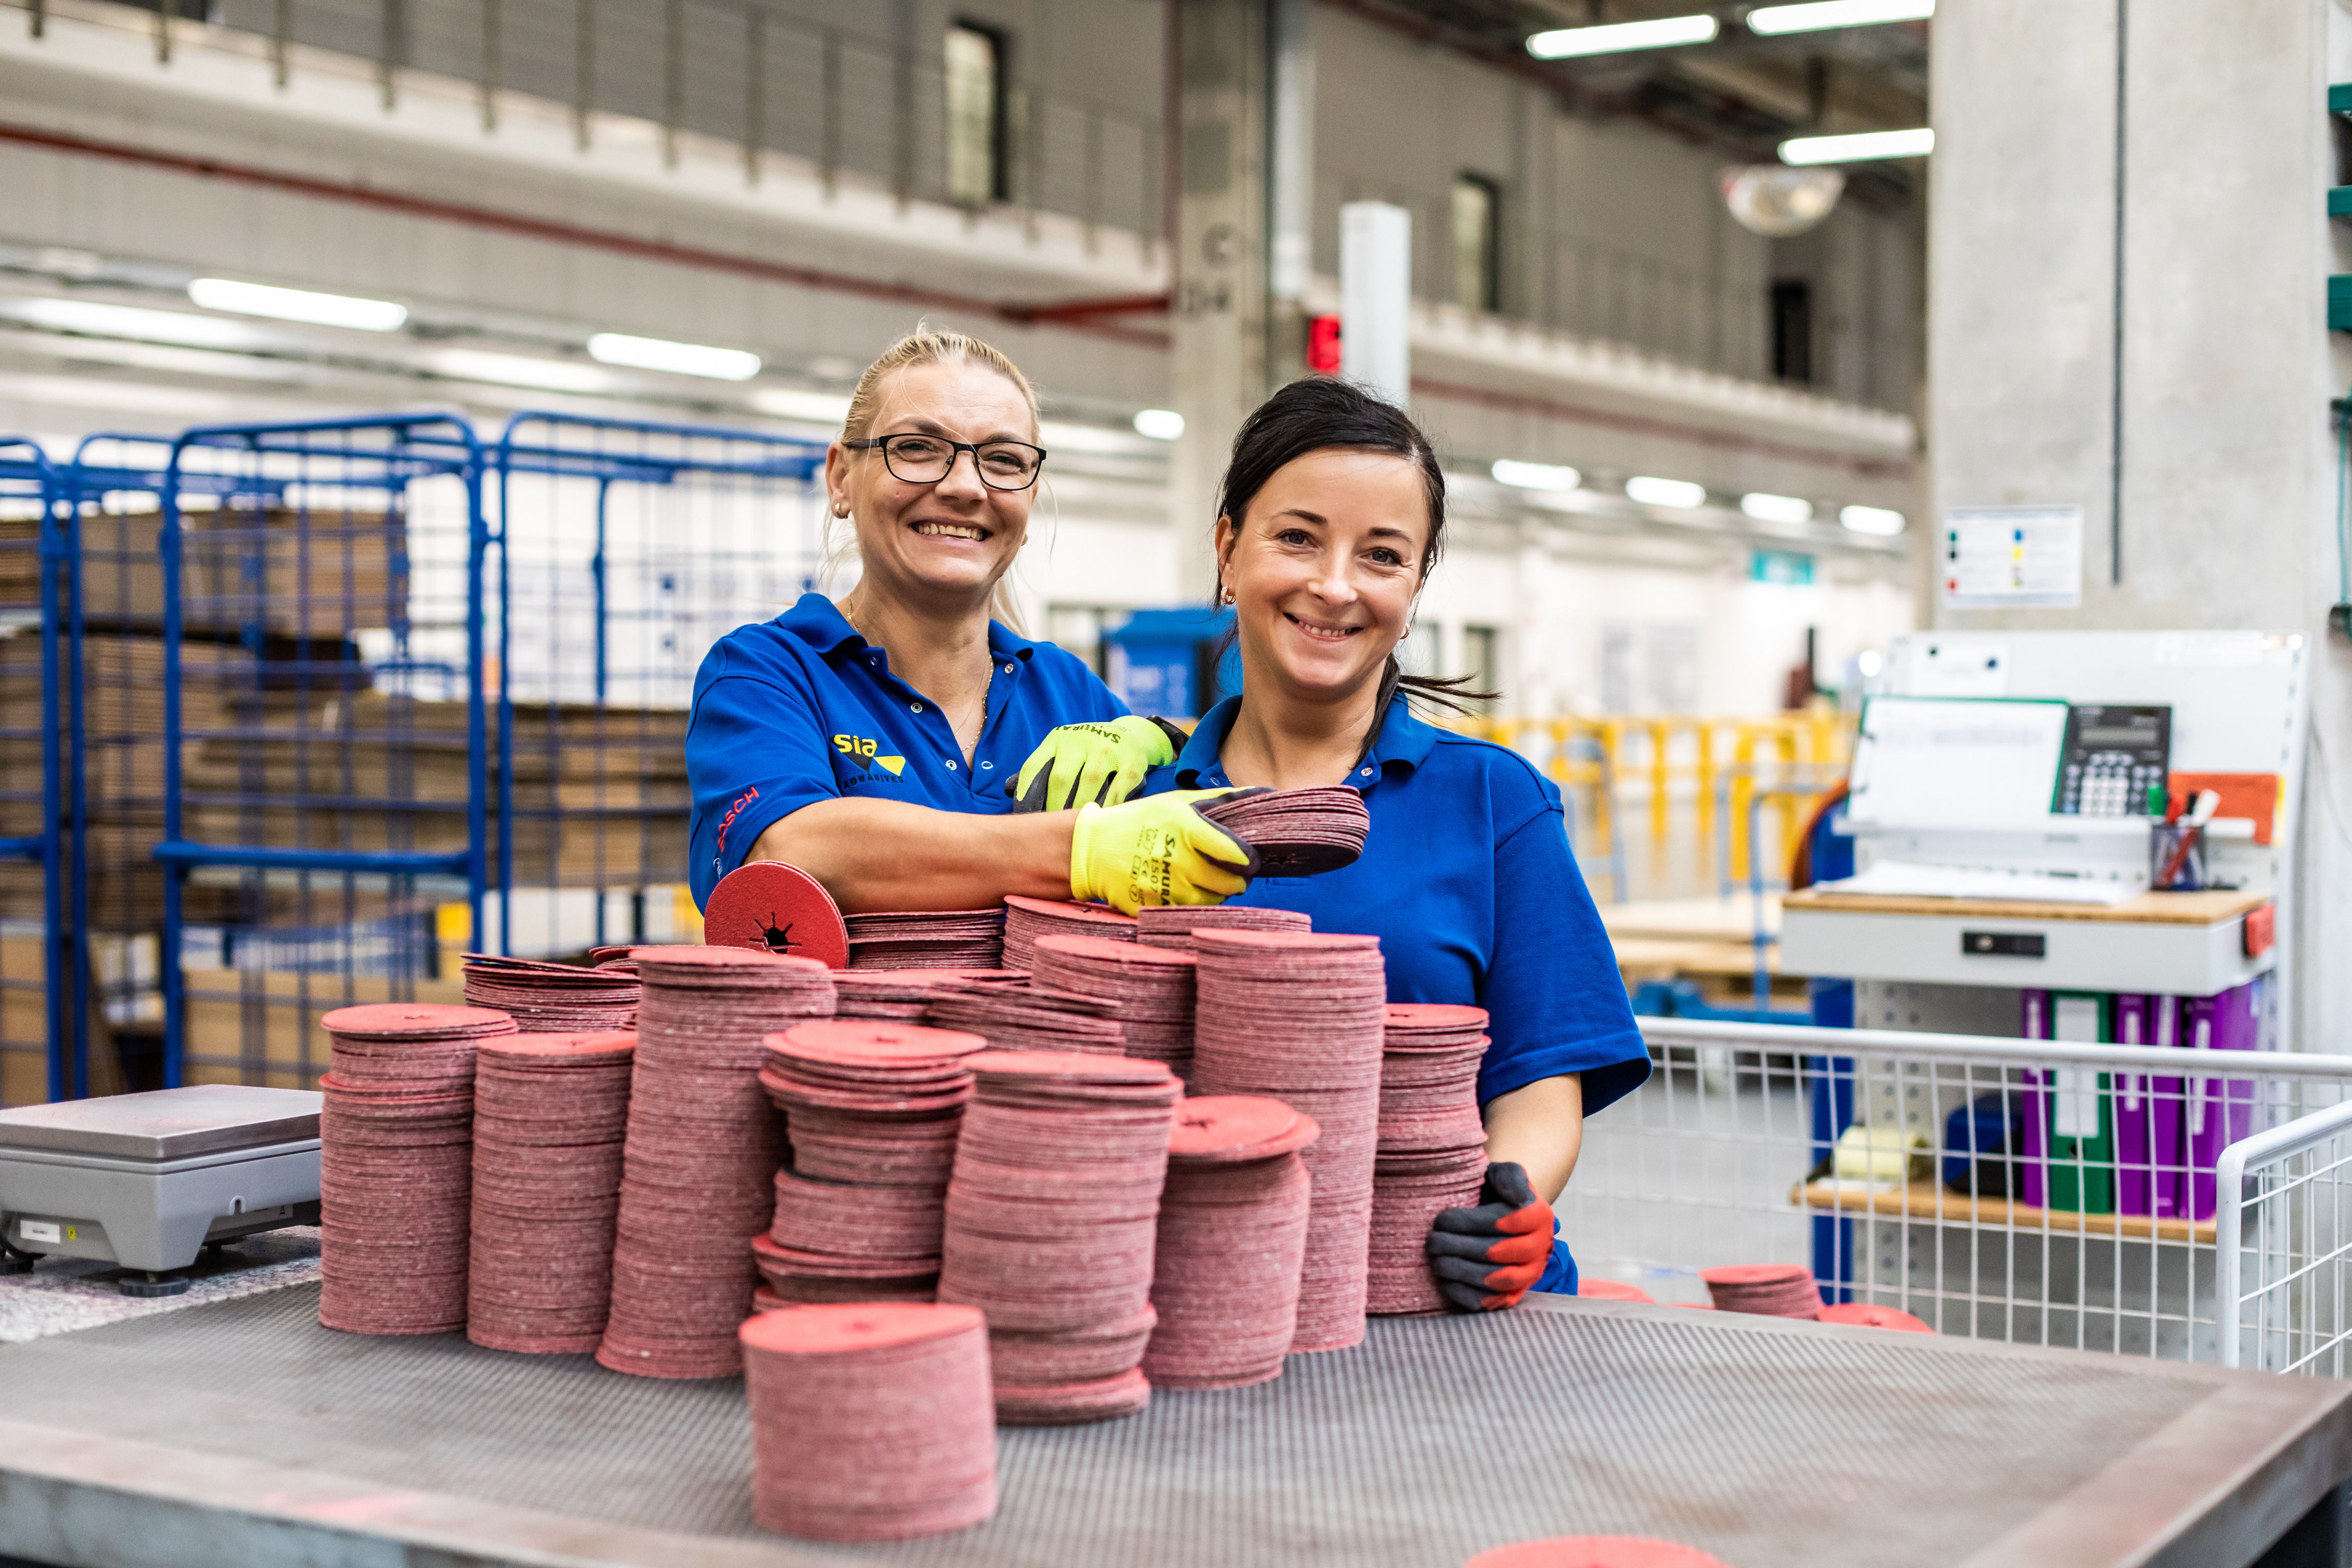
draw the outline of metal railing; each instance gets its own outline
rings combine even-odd
[[[2296,1372],[2340,1372],[2347,1333],[2344,1281],[2351,1210],[2340,1203],[2352,1142],[2352,1058],[1642,1018],[1657,1069],[1645,1087],[1587,1121],[1580,1168],[1557,1208],[1585,1276],[1635,1282],[1662,1300],[1705,1301],[1698,1269],[1727,1263],[1793,1262],[1811,1266],[1827,1300],[1869,1300],[1914,1313],[1945,1334]],[[1869,1128],[1881,1177],[1838,1170],[1840,1135]],[[1953,1111],[1964,1111],[1958,1149],[1948,1135]]]

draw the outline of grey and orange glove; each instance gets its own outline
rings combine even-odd
[[[1181,733],[1163,721],[1127,715],[1115,720],[1059,726],[1049,731],[1027,759],[1008,791],[1021,811],[1060,811],[1086,803],[1117,805],[1129,799],[1150,769],[1173,763]]]
[[[1220,790],[1172,791],[1113,805],[1080,805],[1074,830],[1070,858],[1070,883],[1074,899],[1102,901],[1129,915],[1145,906],[1215,904],[1244,890],[1259,868],[1256,850],[1200,813],[1198,804],[1256,791]]]
[[[1524,1167],[1515,1162],[1501,1162],[1487,1167],[1478,1206],[1450,1208],[1436,1215],[1425,1246],[1442,1294],[1454,1308],[1466,1312],[1513,1308],[1543,1275],[1553,1246],[1555,1228],[1551,1205],[1535,1194]]]

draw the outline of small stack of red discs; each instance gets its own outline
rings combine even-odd
[[[624,1032],[563,1035],[520,1035],[487,1039],[478,1050],[475,1100],[467,1338],[488,1348],[529,1353],[589,1353],[597,1350],[605,1325],[635,1035]]]
[[[1114,1016],[1124,1029],[1124,1052],[1134,1058],[1161,1061],[1188,1081],[1192,1069],[1196,963],[1192,954],[1133,942],[1079,936],[1055,935],[1038,938],[1034,946],[1034,984],[1100,998],[1115,1004]]]
[[[1577,1293],[1580,1297],[1654,1304],[1654,1298],[1634,1286],[1603,1279],[1580,1278]]]
[[[1322,1135],[1302,1156],[1313,1180],[1312,1210],[1293,1351],[1335,1350],[1357,1343],[1363,1338],[1386,1008],[1384,968],[1376,936],[1200,929],[1195,931],[1198,984],[1193,1088],[1202,1095],[1264,1095],[1281,1100],[1317,1122]]]
[[[1116,941],[1135,941],[1138,921],[1104,906],[1008,895],[1003,900],[1006,911],[1002,963],[1003,967],[1026,971],[1034,968],[1033,944],[1037,937],[1049,934],[1087,935]]]
[[[659,947],[638,949],[644,984],[614,1260],[611,1311],[597,1361],[614,1370],[662,1378],[729,1376],[741,1369],[735,1328],[750,1310],[756,1277],[745,1239],[768,1226],[773,1214],[773,1176],[783,1149],[780,1126],[759,1079],[767,1036],[834,1009],[831,971],[814,960],[728,947]]]
[[[1361,793],[1347,785],[1265,791],[1204,803],[1199,808],[1202,816],[1247,843],[1258,855],[1260,875],[1299,877],[1317,875],[1345,867],[1360,858],[1371,824]]]
[[[1312,928],[1311,917],[1299,911],[1230,905],[1171,905],[1145,907],[1139,912],[1135,940],[1140,944],[1190,952],[1195,951],[1194,933],[1202,930],[1232,930],[1309,931]]]
[[[988,1316],[998,1420],[1008,1425],[1073,1425],[1132,1414],[1149,1403],[1150,1384],[1137,1367],[1155,1321],[1150,1301],[1158,1215],[1179,1083],[1162,1064],[1087,1054],[988,1052],[967,1059],[977,1088],[964,1118],[947,1198],[940,1300],[978,1307]]]
[[[489,1009],[428,1004],[378,1004],[338,1009],[320,1020],[331,1037],[331,1070],[321,1079],[321,1323],[330,1328],[371,1334],[423,1334],[458,1331],[466,1326],[476,1053],[481,1040],[517,1032],[509,1016]]]
[[[632,956],[636,948],[646,944],[605,944],[593,947],[589,951],[589,963],[593,968],[618,970],[634,975],[637,971],[637,961]]]
[[[1294,1333],[1309,1215],[1310,1180],[1298,1152],[1316,1140],[1316,1123],[1279,1100],[1258,1097],[1198,1097],[1179,1101],[1158,1228],[1151,1298],[1160,1320],[1146,1350],[1141,1370],[1155,1386],[1206,1390],[1245,1386],[1278,1377]]]
[[[1917,1333],[1934,1334],[1937,1331],[1919,1317],[1889,1307],[1867,1302],[1848,1302],[1823,1306],[1817,1315],[1819,1321]]]
[[[850,967],[862,969],[994,969],[1002,963],[1005,939],[1005,913],[1000,909],[968,910],[867,912],[846,916]]]
[[[914,1023],[923,1020],[932,1001],[961,984],[1007,984],[1025,982],[1024,972],[998,969],[922,968],[903,970],[856,969],[837,971],[834,977],[836,989],[836,1017],[886,1019]]]
[[[849,1542],[897,1541],[962,1529],[991,1517],[996,1504],[994,1424],[987,1338],[982,1315],[970,1308],[932,1304],[863,1303],[768,1312],[740,1325],[753,1444],[752,1498],[755,1520],[766,1530],[805,1539]]]
[[[1486,1167],[1485,1131],[1476,1102],[1477,1072],[1488,1043],[1486,1011],[1468,1005],[1391,1004],[1387,1005],[1367,1310],[1377,1314],[1433,1313],[1446,1310],[1425,1251],[1431,1223],[1443,1209],[1477,1205]]]
[[[1814,1320],[1822,1309],[1818,1285],[1810,1268],[1800,1265],[1760,1264],[1713,1268],[1700,1270],[1700,1277],[1708,1289],[1713,1308],[1725,1311]]]
[[[1561,1537],[1517,1543],[1478,1553],[1466,1561],[1463,1568],[1728,1568],[1721,1560],[1690,1546],[1655,1539],[1617,1536]]]
[[[620,1031],[633,1028],[641,990],[635,973],[468,952],[463,962],[465,994],[467,1005],[508,1011],[522,1030],[538,1035]]]
[[[1124,1055],[1127,1034],[1116,1016],[1116,1003],[1104,997],[1029,983],[1013,985],[971,984],[948,988],[931,1003],[926,1017],[933,1025],[982,1035],[995,1049],[1021,1051],[1068,1051]]]
[[[760,1082],[785,1118],[793,1163],[776,1176],[776,1205],[771,1229],[751,1242],[754,1261],[779,1302],[932,1299],[939,1275],[943,1207],[961,1118],[973,1088],[965,1059],[988,1048],[981,1037],[887,1021],[837,1020],[803,1024],[769,1038]]]

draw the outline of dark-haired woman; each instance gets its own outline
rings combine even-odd
[[[1477,1005],[1492,1016],[1478,1090],[1488,1131],[1489,1181],[1480,1207],[1447,1211],[1430,1237],[1433,1267],[1449,1299],[1466,1310],[1513,1305],[1528,1288],[1573,1292],[1576,1270],[1549,1210],[1578,1160],[1583,1118],[1640,1086],[1651,1068],[1608,940],[1570,850],[1559,790],[1519,753],[1434,728],[1411,711],[1415,689],[1442,698],[1447,684],[1402,677],[1395,655],[1443,543],[1444,479],[1425,437],[1404,413],[1344,382],[1317,378],[1283,387],[1246,420],[1236,439],[1214,526],[1220,601],[1234,607],[1244,687],[1205,715],[1175,762],[1147,775],[1144,790],[1352,784],[1362,792],[1373,821],[1363,856],[1349,868],[1310,879],[1260,878],[1231,902],[1307,911],[1318,930],[1380,935],[1391,1002]]]

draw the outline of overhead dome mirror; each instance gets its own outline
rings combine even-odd
[[[1822,222],[1836,206],[1845,184],[1843,173],[1829,168],[1763,164],[1728,167],[1720,172],[1719,182],[1727,208],[1737,222],[1751,232],[1769,237],[1790,237],[1805,232]]]

